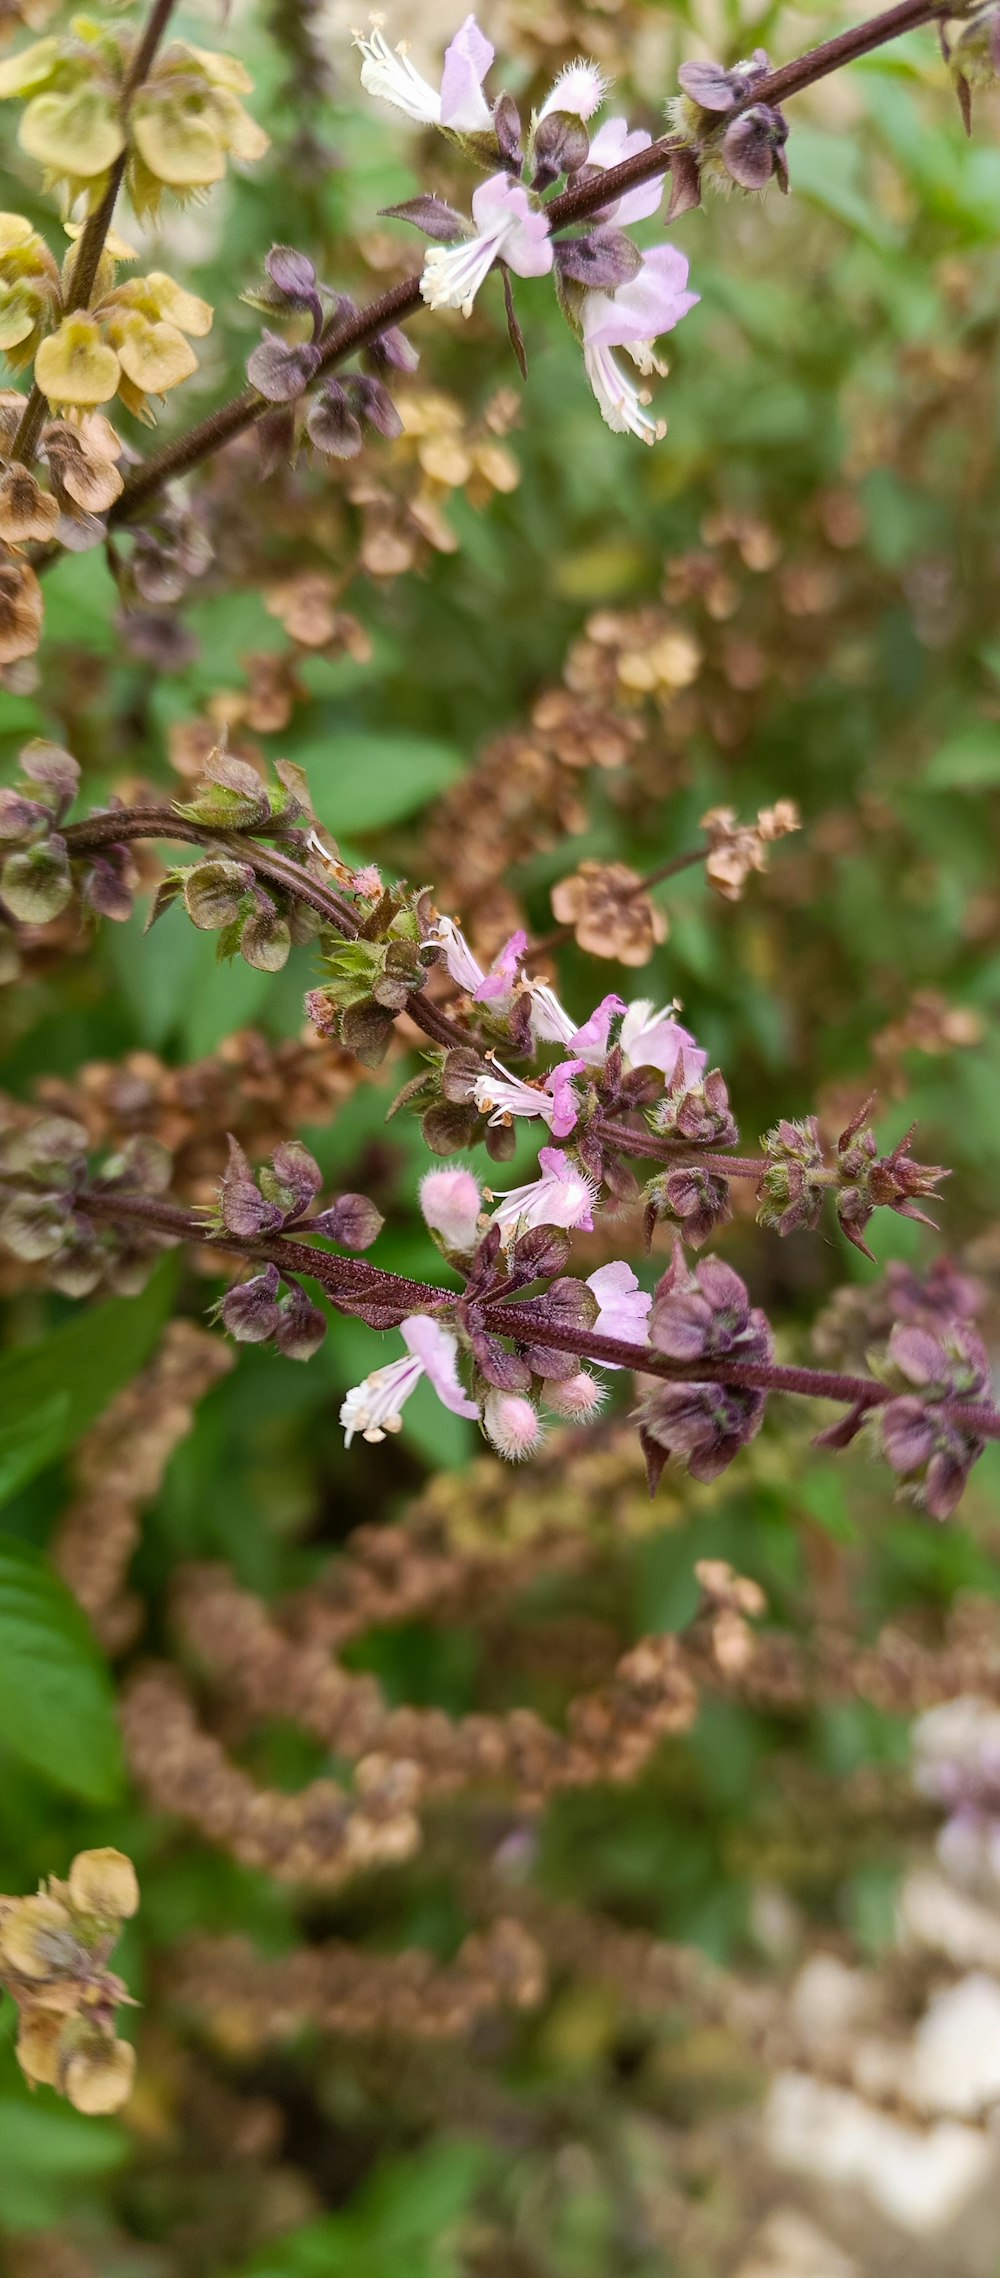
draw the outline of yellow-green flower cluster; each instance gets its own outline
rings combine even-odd
[[[139,1906],[138,1886],[131,1860],[113,1849],[83,1852],[74,1859],[67,1882],[51,1878],[34,1897],[0,1899],[0,1980],[15,1999],[19,2013],[17,2056],[29,2084],[53,2086],[84,2114],[108,2113],[120,2109],[131,2092],[135,2068],[134,2049],[115,2034],[115,2009],[129,1998],[125,1987],[107,1965],[124,1923]]]
[[[0,213],[0,347],[15,370],[34,359],[36,383],[54,406],[86,411],[118,396],[132,413],[149,420],[148,397],[164,395],[198,368],[191,340],[206,336],[214,319],[211,305],[183,289],[168,273],[157,271],[116,284],[117,264],[136,258],[132,248],[110,232],[98,269],[91,306],[84,310],[73,309],[71,292],[75,251],[69,253],[62,274],[42,238],[21,215]]]
[[[91,210],[99,204],[117,161],[126,156],[126,186],[137,213],[156,213],[165,189],[181,200],[200,193],[223,178],[228,157],[251,162],[265,155],[269,139],[238,100],[253,85],[238,59],[174,40],[160,53],[142,84],[123,99],[135,35],[85,16],[76,16],[65,34],[45,36],[0,65],[0,98],[27,98],[18,136],[22,148],[44,167],[47,184],[60,187],[68,198],[85,197]]]

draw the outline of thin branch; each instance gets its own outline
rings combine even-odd
[[[87,309],[128,162],[128,143],[111,169],[107,188],[99,206],[90,214],[79,241],[67,289],[66,312]],[[155,0],[125,78],[121,96],[121,118],[124,126],[132,96],[144,83],[168,25],[177,0]],[[12,449],[13,460],[31,466],[48,410],[46,399],[36,384],[32,385]]]
[[[171,806],[105,811],[65,827],[62,833],[70,856],[82,857],[106,847],[138,840],[172,840],[200,845],[210,852],[225,854],[252,867],[255,873],[316,911],[342,938],[355,938],[359,929],[352,909],[328,886],[279,849],[262,846],[250,835],[213,831],[177,814]],[[469,1036],[446,1012],[415,990],[408,994],[405,1009],[413,1023],[431,1040],[447,1048],[468,1044]]]
[[[755,82],[743,105],[779,103],[847,64],[919,26],[944,19],[950,11],[938,0],[903,0],[901,4],[841,34]],[[273,407],[251,389],[242,393],[152,457],[132,475],[108,517],[110,525],[125,523],[167,482],[187,472],[264,416]],[[546,209],[553,234],[585,220],[634,187],[668,170],[674,152],[683,146],[678,138],[662,137],[640,152],[550,201]],[[320,371],[325,373],[374,342],[388,326],[404,322],[421,308],[420,278],[405,279],[343,323],[333,322],[324,335]]]
[[[887,1405],[899,1396],[893,1388],[873,1378],[776,1363],[743,1363],[727,1359],[674,1360],[653,1348],[547,1320],[532,1304],[484,1299],[481,1319],[486,1330],[524,1344],[572,1352],[587,1360],[674,1382],[716,1382],[739,1389],[752,1389],[827,1400],[865,1411]],[[390,1272],[363,1261],[316,1248],[292,1234],[238,1238],[214,1231],[199,1214],[155,1198],[85,1189],[77,1197],[80,1210],[93,1217],[145,1226],[173,1237],[250,1260],[276,1264],[281,1271],[318,1280],[332,1305],[365,1297],[383,1305],[427,1312],[456,1304],[457,1293]],[[985,1439],[1000,1439],[1000,1411],[988,1403],[944,1401],[939,1411],[951,1421]],[[33,1187],[31,1180],[3,1180],[2,1184]]]

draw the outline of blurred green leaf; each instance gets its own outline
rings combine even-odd
[[[169,1313],[176,1286],[176,1263],[166,1258],[157,1268],[145,1290],[139,1297],[117,1299],[88,1311],[34,1343],[8,1351],[0,1359],[0,1503],[5,1502],[38,1473],[64,1453],[143,1366]]]
[[[306,718],[303,734],[286,739],[287,754],[306,769],[317,814],[335,835],[375,830],[410,816],[455,781],[463,770],[462,754],[441,741],[405,731],[376,733],[341,723],[335,711],[316,706]]]
[[[60,1785],[94,1801],[107,1802],[118,1793],[121,1782],[121,1753],[111,1680],[85,1618],[71,1593],[32,1546],[9,1537],[0,1537],[0,1741]]]

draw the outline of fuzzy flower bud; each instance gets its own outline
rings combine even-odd
[[[427,1227],[439,1237],[445,1249],[457,1252],[467,1252],[475,1246],[482,1191],[472,1171],[459,1169],[428,1172],[422,1179],[420,1189],[420,1208]]]
[[[656,1223],[665,1219],[681,1226],[687,1243],[699,1249],[731,1214],[730,1194],[727,1180],[698,1165],[665,1173],[651,1180],[647,1186],[644,1213],[644,1232],[648,1246]]]
[[[784,1236],[801,1229],[813,1230],[819,1222],[828,1180],[816,1117],[811,1116],[799,1122],[783,1119],[761,1141],[769,1165],[763,1177],[758,1223]]]
[[[584,1368],[562,1381],[551,1381],[547,1384],[545,1394],[546,1405],[557,1414],[569,1421],[586,1422],[598,1413],[607,1396],[607,1388]]]
[[[882,1452],[910,1495],[939,1521],[950,1517],[961,1497],[970,1472],[986,1444],[967,1425],[955,1422],[946,1410],[950,1401],[973,1405],[989,1393],[989,1363],[978,1334],[964,1321],[946,1323],[938,1333],[912,1324],[896,1323],[889,1340],[885,1373],[890,1382],[900,1387],[900,1395],[880,1411],[879,1422]]]
[[[543,1436],[541,1423],[536,1409],[530,1400],[517,1394],[494,1390],[487,1395],[483,1412],[483,1426],[496,1451],[509,1460],[521,1461],[536,1451]]]

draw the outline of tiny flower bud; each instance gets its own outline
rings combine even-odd
[[[296,1286],[280,1306],[278,1322],[275,1331],[275,1341],[280,1352],[287,1358],[302,1362],[310,1360],[320,1348],[326,1337],[328,1325],[325,1314],[309,1300],[304,1291]]]
[[[119,2039],[109,2040],[95,2030],[69,2058],[63,2073],[64,2092],[76,2110],[89,2116],[107,2115],[122,2109],[133,2089],[136,2064],[135,2051],[131,2044]]]
[[[372,1201],[362,1194],[349,1192],[341,1196],[330,1206],[310,1221],[310,1231],[322,1233],[346,1249],[361,1252],[371,1247],[385,1223],[383,1216]]]
[[[482,1201],[479,1183],[469,1170],[458,1169],[450,1171],[431,1171],[424,1176],[420,1189],[420,1206],[427,1227],[440,1236],[445,1248],[459,1252],[467,1251],[474,1246]]]
[[[224,1327],[237,1342],[265,1343],[274,1335],[280,1316],[278,1297],[280,1281],[277,1267],[270,1263],[263,1273],[231,1289],[222,1302],[221,1315]]]
[[[546,1385],[545,1397],[546,1405],[557,1414],[571,1421],[588,1421],[599,1411],[607,1396],[607,1386],[601,1383],[586,1370],[582,1369],[561,1382],[553,1381]]]
[[[540,1444],[543,1434],[538,1413],[531,1401],[517,1394],[493,1390],[487,1396],[483,1411],[483,1423],[488,1438],[499,1453],[509,1460],[522,1460],[534,1452]]]
[[[14,917],[24,923],[39,925],[47,924],[60,915],[72,898],[73,887],[64,841],[54,838],[9,856],[0,875],[0,895]]]
[[[82,1913],[113,1921],[129,1919],[138,1911],[140,1900],[138,1881],[132,1861],[124,1854],[112,1847],[80,1852],[71,1864],[68,1887],[71,1904]]]

